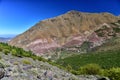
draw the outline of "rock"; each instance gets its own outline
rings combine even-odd
[[[2,79],[4,77],[5,71],[3,68],[0,68],[0,79]]]
[[[23,70],[27,70],[32,68],[34,67],[30,65],[26,65],[28,66],[23,67]]]
[[[0,79],[2,79],[4,77],[5,73],[5,71],[3,66],[0,62]]]
[[[11,59],[12,58],[8,58],[10,59],[7,61],[4,59],[3,58],[4,64],[9,63],[11,64],[9,65],[11,66],[6,66],[5,69],[1,63],[0,68],[0,80],[110,80],[108,79],[107,78],[93,75],[85,75],[77,76],[63,70],[58,68],[55,66],[50,65],[49,63],[40,61],[36,61],[32,60],[33,59],[26,58],[24,58],[28,60],[33,64],[29,65],[23,66],[25,65],[21,63],[22,59],[18,57],[13,56],[15,57]],[[9,56],[11,55],[7,56],[9,55],[4,56],[4,55],[1,57],[6,57],[6,58],[11,57]],[[14,62],[18,62],[18,65],[15,65],[14,66]],[[13,63],[10,63],[12,60]]]
[[[41,76],[39,75],[36,76],[38,77],[36,78],[41,79]]]
[[[104,77],[102,78],[97,79],[99,80],[110,80],[108,78]]]

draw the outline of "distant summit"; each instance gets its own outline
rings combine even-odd
[[[64,48],[74,46],[80,46],[86,41],[91,41],[93,46],[92,47],[98,46],[102,44],[107,39],[111,38],[112,37],[108,35],[113,35],[112,33],[115,33],[116,36],[116,34],[112,28],[115,26],[116,28],[116,25],[110,24],[116,22],[119,20],[118,17],[113,15],[109,13],[86,13],[73,10],[72,11],[68,11],[68,12],[62,15],[56,17],[41,21],[40,22],[36,24],[28,30],[24,32],[25,33],[19,35],[10,41],[9,44],[12,45],[23,48],[27,50],[30,50],[39,55],[49,51],[54,50],[57,48]],[[105,31],[104,30],[100,32],[100,34],[96,32],[94,31],[104,28],[104,26],[108,26],[106,27],[109,28],[109,34],[108,34],[106,29]],[[102,35],[106,34],[106,35],[102,37],[98,36],[101,34]],[[103,34],[101,32],[103,32],[105,33]]]
[[[13,38],[8,38],[0,37],[0,42],[7,42],[11,40]]]
[[[0,42],[8,42],[9,41],[17,35],[9,34],[0,34]]]
[[[13,38],[18,34],[0,34],[0,37],[9,38]]]

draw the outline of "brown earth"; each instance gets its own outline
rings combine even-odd
[[[99,29],[100,28],[105,25],[106,25],[110,26],[107,24],[113,23],[118,21],[118,17],[113,15],[109,13],[87,13],[75,11],[70,11],[62,15],[56,17],[41,21],[22,34],[19,35],[10,41],[9,44],[12,45],[23,48],[26,50],[30,50],[37,54],[41,54],[60,47],[67,47],[75,45],[81,45],[84,41],[89,40],[91,40],[94,42],[99,42],[105,39],[101,38],[99,38],[94,31]],[[95,39],[93,40],[91,39]]]

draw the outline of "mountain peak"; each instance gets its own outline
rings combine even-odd
[[[71,10],[66,13],[80,13],[80,11],[75,10]]]
[[[100,27],[100,25],[104,24],[105,23],[112,23],[117,21],[118,19],[119,18],[108,13],[99,13],[101,14],[93,13],[87,13],[81,12],[74,10],[70,10],[72,11],[69,11],[65,14],[61,15],[57,17],[52,18],[42,21],[38,23],[34,26],[22,34],[18,36],[9,42],[9,44],[19,47],[21,47],[25,49],[28,49],[32,51],[37,54],[40,54],[50,50],[53,50],[57,48],[62,47],[66,45],[81,45],[84,41],[88,35],[89,35],[93,32]]]
[[[90,11],[90,13],[86,12],[83,12],[75,10],[71,10],[66,13],[71,14],[79,14],[77,13],[81,14],[79,13],[88,14],[97,14],[108,15],[112,15],[112,16],[114,15],[108,12],[95,13],[91,13]]]

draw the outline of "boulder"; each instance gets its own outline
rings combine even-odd
[[[0,62],[0,79],[2,79],[4,77],[5,73],[4,67]]]

